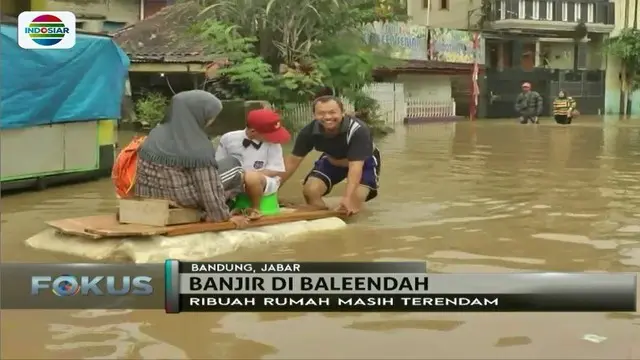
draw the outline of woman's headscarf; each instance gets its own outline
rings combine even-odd
[[[215,150],[204,129],[209,121],[215,118],[222,111],[222,104],[220,100],[210,93],[200,90],[192,90],[179,93],[173,96],[162,123],[152,129],[139,151],[140,159],[169,166],[175,166],[191,168],[203,167],[216,165],[215,156]]]

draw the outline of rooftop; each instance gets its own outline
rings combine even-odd
[[[184,2],[168,6],[146,19],[121,29],[112,34],[114,39],[128,55],[132,63],[208,63],[215,60],[218,56],[207,55],[204,44],[190,32],[190,28],[198,18],[201,8],[196,2]]]

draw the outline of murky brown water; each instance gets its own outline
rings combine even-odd
[[[566,271],[640,271],[640,121],[603,121],[583,118],[569,128],[554,125],[524,126],[508,121],[484,121],[404,127],[380,142],[383,153],[382,194],[354,226],[331,236],[316,234],[300,242],[232,254],[226,260],[427,260],[432,270],[446,272],[498,272],[543,270]],[[640,359],[640,314],[625,314],[227,314],[190,314],[166,315],[159,311],[2,311],[2,358],[167,359],[316,359],[320,358],[379,359],[461,359]],[[44,220],[110,211],[114,204],[109,180],[2,198],[2,261],[51,262],[79,260],[25,248],[23,240],[44,228]],[[582,339],[590,333],[605,338],[598,344]],[[285,195],[298,196],[294,181],[284,189]]]

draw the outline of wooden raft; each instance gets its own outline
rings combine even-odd
[[[232,222],[212,223],[205,222],[163,226],[156,226],[133,224],[124,224],[119,222],[116,215],[108,214],[50,221],[45,223],[63,234],[82,236],[92,239],[98,239],[124,237],[144,237],[157,235],[174,236],[208,232],[216,232],[236,229]],[[344,217],[340,212],[325,210],[289,210],[277,215],[266,216],[250,222],[247,228],[257,227],[306,220],[314,220],[332,217]]]

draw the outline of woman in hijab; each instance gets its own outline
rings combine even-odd
[[[557,123],[565,125],[567,124],[571,124],[573,118],[576,114],[576,110],[577,104],[575,100],[567,94],[564,90],[560,90],[557,98],[553,101],[552,105],[554,118]]]
[[[248,219],[243,216],[232,216],[226,200],[242,191],[242,168],[237,160],[230,158],[216,162],[214,148],[205,131],[206,126],[211,125],[222,109],[222,102],[210,93],[200,90],[192,90],[176,94],[172,99],[163,121],[151,131],[138,151],[138,160],[136,174],[135,195],[141,197],[163,199],[172,201],[183,207],[196,208],[204,212],[206,221],[217,222],[231,221],[238,227],[246,226]]]

